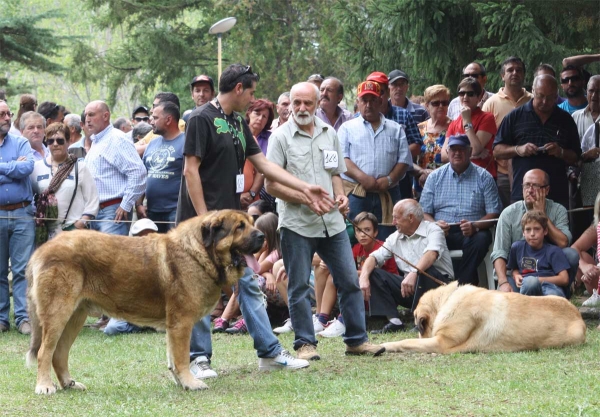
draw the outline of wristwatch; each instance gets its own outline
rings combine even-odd
[[[464,131],[469,130],[473,128],[473,124],[471,123],[467,123],[463,125]]]
[[[393,183],[391,176],[388,175],[387,178],[389,187],[391,187]]]
[[[250,190],[249,189],[249,193],[253,199],[256,197],[256,193],[254,191]]]

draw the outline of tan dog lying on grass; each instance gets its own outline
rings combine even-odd
[[[92,231],[76,231],[62,233],[36,250],[27,267],[28,293],[28,306],[32,329],[30,348],[27,357],[28,365],[38,360],[36,394],[51,394],[57,392],[50,375],[53,366],[61,388],[85,389],[84,385],[72,379],[68,369],[68,357],[71,346],[82,327],[89,313],[100,310],[112,317],[123,319],[138,325],[166,329],[168,367],[176,383],[186,389],[194,390],[208,388],[202,381],[194,379],[189,370],[189,348],[192,328],[195,322],[211,312],[218,300],[223,286],[235,284],[243,274],[247,257],[262,248],[264,235],[252,226],[252,218],[245,212],[230,210],[209,213],[183,222],[167,234],[154,234],[143,237],[115,236]]]
[[[459,286],[454,282],[446,286],[442,286],[423,295],[414,313],[415,321],[420,333],[420,339],[409,339],[381,344],[389,352],[453,353],[458,352],[505,352],[531,350],[581,344],[585,342],[586,326],[577,308],[564,298],[553,296],[535,297],[489,290],[469,285]]]

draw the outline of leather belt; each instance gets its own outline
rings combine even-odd
[[[0,205],[0,210],[8,211],[12,211],[29,206],[32,203],[29,201],[25,201],[19,203],[4,205]]]
[[[99,205],[100,209],[104,209],[105,208],[116,204],[120,204],[122,202],[122,198],[116,198],[114,199],[108,200],[100,203]]]

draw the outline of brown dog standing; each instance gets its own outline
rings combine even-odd
[[[387,352],[407,352],[440,353],[469,352],[503,352],[531,350],[581,344],[585,342],[586,326],[577,308],[564,298],[553,296],[535,297],[489,290],[469,285],[459,286],[454,282],[423,294],[414,314],[415,321],[420,333],[420,339],[409,339],[383,344]]]
[[[244,212],[232,210],[221,210],[187,220],[167,234],[155,234],[140,238],[116,236],[90,231],[75,231],[61,234],[40,247],[33,255],[27,267],[28,291],[28,305],[32,328],[31,343],[27,358],[28,365],[38,359],[38,372],[35,392],[39,394],[51,394],[57,391],[50,374],[53,366],[61,388],[85,389],[84,385],[72,379],[68,369],[69,350],[90,312],[100,310],[138,325],[166,329],[168,366],[176,383],[186,389],[194,390],[208,388],[203,382],[193,378],[189,370],[189,347],[192,328],[196,321],[210,312],[217,302],[222,286],[235,284],[243,274],[246,256],[259,250],[264,240],[263,234],[252,226],[252,218]]]

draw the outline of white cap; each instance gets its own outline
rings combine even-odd
[[[151,220],[147,218],[144,218],[139,220],[132,224],[129,235],[132,236],[136,236],[140,233],[145,230],[152,230],[156,232],[158,231],[157,225]]]

